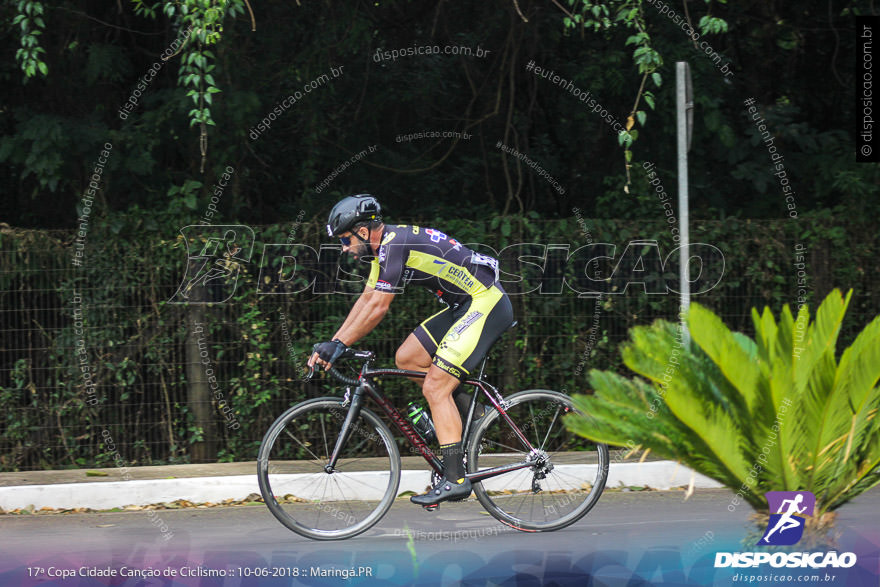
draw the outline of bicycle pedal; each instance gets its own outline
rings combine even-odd
[[[424,509],[430,512],[432,512],[436,510],[439,506],[439,504],[434,504],[432,505],[427,505],[423,506]]]

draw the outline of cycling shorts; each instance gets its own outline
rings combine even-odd
[[[495,283],[487,289],[458,305],[444,309],[425,320],[413,333],[428,353],[433,356],[433,364],[461,380],[475,376],[474,372],[480,362],[494,343],[514,322],[512,305],[508,296],[499,284]]]

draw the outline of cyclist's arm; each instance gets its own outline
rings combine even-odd
[[[359,297],[350,311],[344,322],[339,328],[330,340],[339,338],[340,333],[346,331],[353,324],[358,322],[363,311],[368,306],[370,297],[374,295],[375,289],[368,285]],[[344,339],[343,342],[348,343]]]
[[[379,251],[379,256],[372,261],[370,272],[366,282],[364,291],[360,296],[341,327],[337,331],[334,336],[349,347],[365,336],[382,320],[393,298],[393,293],[387,293],[394,287],[386,280],[391,279],[396,283],[402,273],[402,259],[397,255],[390,255],[384,244]],[[378,260],[382,258],[385,262],[384,267]]]
[[[383,318],[395,294],[377,292],[374,288],[367,286],[352,308],[343,324],[334,335],[332,339],[338,339],[348,346],[352,345],[374,329]],[[307,363],[311,367],[319,361],[318,353],[313,353]]]
[[[371,332],[383,319],[395,294],[373,290],[369,291],[365,290],[356,303],[343,325],[334,336],[349,347]]]

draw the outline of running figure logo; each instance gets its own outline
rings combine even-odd
[[[231,298],[235,291],[240,270],[243,264],[249,262],[252,254],[255,237],[251,228],[243,225],[190,225],[180,230],[188,247],[188,260],[185,275],[175,295],[170,299],[168,303],[222,303]]]
[[[770,518],[766,532],[759,542],[758,545],[792,545],[798,542],[802,536],[807,516],[813,516],[815,508],[815,497],[810,491],[779,491],[765,493],[769,506]]]

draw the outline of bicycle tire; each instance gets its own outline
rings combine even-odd
[[[348,411],[340,398],[324,397],[306,401],[291,407],[275,421],[264,436],[258,455],[258,477],[261,494],[271,513],[286,527],[303,536],[317,540],[336,540],[349,538],[366,531],[378,522],[393,504],[400,482],[400,455],[392,433],[376,414],[363,407],[333,473],[324,471]]]
[[[506,412],[534,446],[545,451],[552,469],[548,471],[538,467],[524,468],[474,483],[474,493],[488,513],[503,523],[519,530],[534,532],[560,530],[582,519],[597,502],[604,488],[609,466],[608,445],[596,444],[595,451],[582,450],[594,444],[565,429],[561,419],[562,414],[577,411],[568,395],[548,390],[525,390],[505,398],[508,405]],[[529,452],[497,410],[491,409],[478,423],[469,440],[467,470],[472,474],[480,469],[509,464],[528,458]],[[538,515],[534,515],[536,502],[540,502]],[[540,491],[534,492],[536,482]]]

